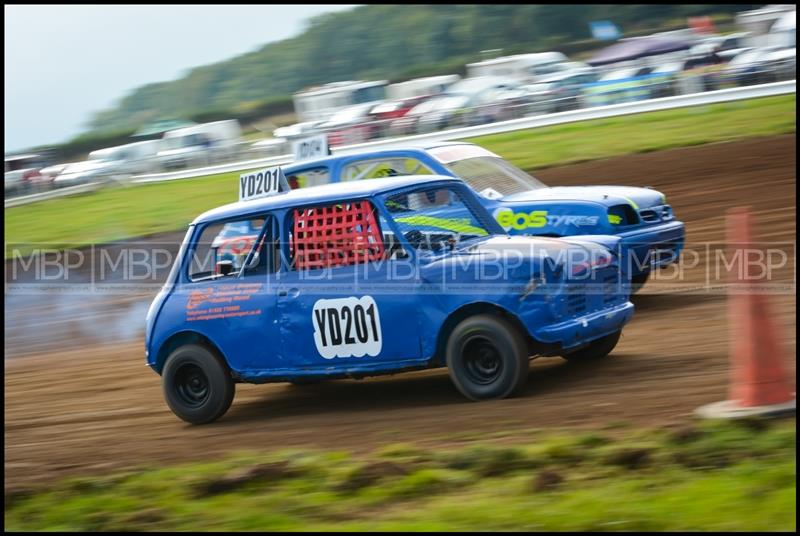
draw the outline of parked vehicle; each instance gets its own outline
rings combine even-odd
[[[767,67],[773,74],[776,80],[788,80],[796,78],[796,47],[782,48],[772,52],[767,55],[766,60]]]
[[[454,75],[446,75],[418,78],[388,85],[386,89],[386,98],[391,101],[400,101],[416,97],[420,97],[438,94],[444,91],[451,85],[461,80],[461,76],[453,74]]]
[[[372,103],[349,106],[340,110],[332,116],[330,120],[320,125],[320,130],[327,132],[329,147],[365,142],[377,136],[379,132],[379,126],[372,122],[371,110],[376,106]]]
[[[418,96],[389,101],[379,104],[370,110],[369,115],[372,121],[374,121],[378,129],[379,136],[388,135],[398,135],[409,134],[412,132],[407,129],[402,119],[416,106],[435,97],[435,95],[422,95]]]
[[[776,74],[772,69],[774,66],[770,59],[776,57],[771,54],[781,51],[783,47],[773,46],[766,46],[747,50],[735,56],[727,65],[722,74],[727,81],[739,86],[771,82],[776,80]]]
[[[89,159],[89,160],[72,163],[66,165],[53,181],[54,187],[60,188],[104,181],[109,178],[106,172],[107,168],[106,164],[103,160],[95,159]]]
[[[690,55],[706,55],[714,52],[725,61],[729,61],[733,56],[731,52],[739,51],[750,46],[748,38],[751,34],[748,32],[738,32],[733,34],[712,36],[705,39],[690,49]]]
[[[158,162],[156,158],[160,145],[160,140],[147,140],[94,151],[89,154],[89,159],[103,164],[98,168],[98,174],[114,179],[122,179],[135,175],[158,171]]]
[[[582,90],[584,101],[590,106],[614,104],[651,99],[651,90],[654,84],[662,84],[667,77],[662,74],[651,74],[655,66],[633,66],[612,71],[601,76],[596,82],[585,84]]]
[[[522,103],[526,93],[519,82],[510,78],[490,76],[482,76],[465,79],[451,86],[443,93],[412,108],[406,115],[409,121],[415,123],[417,133],[443,129],[454,125],[475,125],[504,119],[514,111],[512,107],[515,103]]]
[[[284,138],[269,138],[250,144],[250,151],[255,153],[261,157],[276,156],[290,153],[289,142]]]
[[[276,128],[273,132],[273,137],[277,139],[280,138],[290,141],[294,139],[303,137],[320,132],[321,132],[321,127],[326,121],[308,121],[293,124],[288,126]]]
[[[209,165],[223,161],[234,156],[237,146],[241,139],[241,129],[237,120],[225,120],[195,125],[166,132],[163,136],[160,149],[157,155],[160,166],[166,170],[178,169]]]
[[[343,108],[353,105],[371,103],[375,104],[386,99],[387,80],[379,81],[346,81],[329,83],[322,86],[309,88],[293,95],[295,114],[300,122],[327,121],[336,113]]]
[[[580,68],[571,70],[565,70],[545,78],[539,83],[527,86],[526,87],[532,102],[529,110],[535,113],[551,113],[580,108],[581,104],[582,89],[584,85],[597,81],[597,75],[593,68]]]
[[[509,397],[521,391],[527,381],[530,357],[556,355],[571,360],[598,360],[612,352],[635,308],[619,285],[621,274],[619,261],[606,245],[617,238],[574,237],[563,239],[508,236],[463,181],[452,177],[430,176],[395,178],[307,188],[223,206],[202,214],[193,221],[166,284],[153,301],[146,316],[146,363],[161,376],[166,405],[181,419],[198,425],[219,419],[232,404],[236,383],[292,382],[297,383],[398,373],[410,370],[446,367],[456,388],[468,399],[478,400]],[[244,222],[248,229],[259,229],[238,270],[228,260],[209,255],[209,238],[231,222]]]
[[[39,184],[39,188],[34,188],[42,191],[46,191],[56,187],[55,180],[68,166],[72,165],[72,163],[64,163],[60,164],[57,164],[45,167],[40,170]]]
[[[559,52],[545,52],[539,53],[519,54],[495,58],[467,64],[467,74],[469,78],[491,76],[512,78],[521,83],[535,83],[548,76],[562,69],[559,65],[569,61],[565,55]]]
[[[46,164],[44,156],[40,154],[24,154],[20,155],[5,156],[4,191],[5,195],[17,195],[28,193],[33,189],[33,185],[40,181],[40,169]]]

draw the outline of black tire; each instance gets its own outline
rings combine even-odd
[[[648,269],[648,271],[631,277],[631,294],[635,294],[645,285],[649,278],[651,272]]]
[[[490,315],[476,315],[460,322],[451,332],[446,345],[446,361],[451,379],[460,392],[469,399],[476,400],[507,397],[519,392],[528,380],[529,360],[526,343],[519,331],[505,319]]]
[[[235,385],[228,368],[221,358],[204,346],[191,344],[179,347],[167,358],[162,375],[162,385],[166,401],[171,410],[181,419],[192,424],[204,424],[212,422],[221,417],[229,408],[235,395]]]
[[[576,351],[561,355],[561,357],[570,361],[587,361],[600,359],[611,353],[616,346],[621,336],[621,330],[596,340],[592,342],[588,345]]]

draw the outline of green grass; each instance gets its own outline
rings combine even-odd
[[[527,170],[618,155],[745,138],[795,132],[796,97],[791,95],[664,111],[527,130],[472,139]],[[33,244],[46,243],[54,248],[81,246],[88,243],[100,243],[161,232],[182,229],[201,212],[237,199],[237,172],[194,179],[117,188],[11,208],[5,211],[6,258],[11,255],[8,243],[17,243],[22,254],[36,248]]]
[[[110,476],[73,478],[41,491],[6,490],[6,530],[120,530],[404,530],[575,530],[675,531],[694,530],[735,531],[794,531],[796,527],[796,421],[725,423],[708,422],[669,430],[630,430],[614,439],[599,432],[556,436],[534,434],[518,445],[474,444],[457,449],[423,450],[410,445],[382,449],[362,458],[343,452],[287,451],[272,453],[240,453],[220,461],[153,469],[144,468]]]
[[[470,139],[527,170],[600,159],[623,154],[648,152],[715,142],[730,141],[744,138],[796,132],[796,97],[792,95],[678,109],[561,125],[525,131],[518,131]]]

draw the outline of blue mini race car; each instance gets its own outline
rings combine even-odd
[[[684,224],[676,219],[662,192],[647,188],[614,186],[549,187],[495,154],[477,145],[459,142],[440,142],[426,146],[341,155],[306,161],[284,167],[284,172],[292,184],[302,186],[333,182],[343,182],[387,176],[418,174],[436,174],[461,178],[480,194],[480,200],[506,231],[513,235],[519,234],[557,237],[606,234],[620,236],[619,251],[634,291],[644,284],[653,269],[677,262],[685,237]]]
[[[191,423],[208,423],[225,414],[233,399],[236,382],[306,382],[337,378],[353,378],[446,366],[457,389],[472,400],[511,396],[525,384],[530,356],[557,355],[576,360],[601,358],[613,350],[634,309],[621,282],[621,266],[613,250],[620,239],[610,236],[558,238],[509,236],[482,204],[475,192],[458,178],[432,175],[390,178],[300,189],[226,205],[202,214],[190,225],[166,284],[152,302],[146,318],[146,357],[148,365],[161,376],[166,402],[177,416]],[[229,259],[217,259],[218,236],[224,227],[259,229],[237,270]]]

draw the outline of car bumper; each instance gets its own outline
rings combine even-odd
[[[672,221],[631,231],[619,233],[622,258],[624,262],[624,268],[632,277],[649,271],[652,269],[662,267],[677,262],[685,241],[685,225],[679,221]]]
[[[549,344],[554,343],[559,343],[564,350],[577,347],[620,330],[633,316],[634,306],[629,300],[620,304],[591,312],[587,314],[554,324],[550,324],[531,331],[531,335],[538,341]]]

